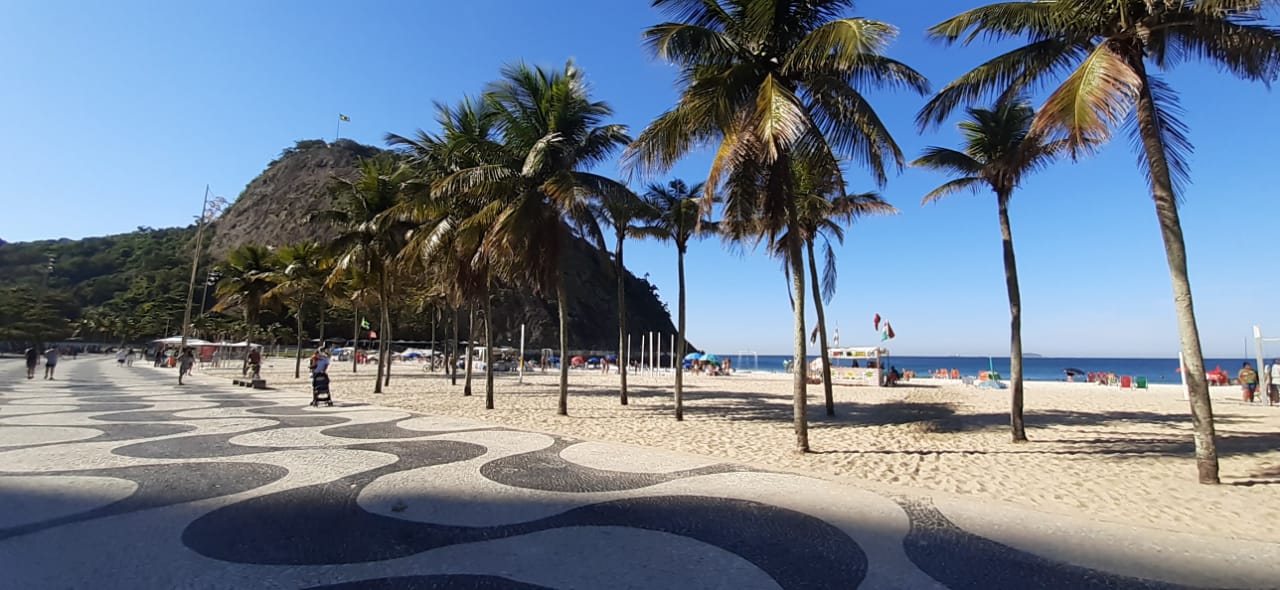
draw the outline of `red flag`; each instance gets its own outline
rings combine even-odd
[[[376,332],[371,330],[369,333],[369,338],[374,339],[376,339],[378,336]]]
[[[873,323],[874,327],[874,330],[879,331],[880,329],[881,316],[877,313],[874,317]]]
[[[891,339],[895,337],[895,334],[891,326],[888,322],[885,322],[888,338]]]

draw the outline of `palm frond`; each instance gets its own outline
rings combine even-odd
[[[842,70],[850,69],[866,56],[882,53],[898,32],[896,28],[883,22],[861,18],[847,18],[829,22],[809,32],[786,56],[786,61],[782,64],[784,72],[837,69]]]
[[[1092,149],[1110,137],[1113,128],[1122,122],[1131,109],[1137,96],[1141,78],[1108,43],[1097,47],[1046,101],[1032,125],[1030,133],[1050,140],[1065,139],[1073,156]]]
[[[1213,14],[1191,13],[1169,24],[1167,31],[1168,45],[1182,55],[1194,56],[1211,63],[1243,79],[1262,82],[1268,85],[1280,76],[1280,29],[1261,22],[1253,22],[1255,18],[1241,15],[1219,16]]]
[[[950,181],[927,193],[922,199],[922,206],[931,203],[951,194],[964,191],[975,192],[981,187],[986,185],[986,181],[979,177],[965,177]]]
[[[925,149],[920,157],[911,162],[910,166],[953,173],[961,175],[976,175],[981,173],[983,165],[968,154],[952,149],[932,146]]]
[[[1073,32],[1070,28],[1070,22],[1064,22],[1064,13],[1069,13],[1071,7],[1058,2],[1036,0],[994,3],[969,10],[928,28],[928,36],[948,44],[955,43],[968,44],[980,37],[990,40],[1000,40],[1015,37],[1027,36],[1035,40],[1057,37]]]
[[[821,298],[824,304],[829,304],[835,295],[837,287],[837,269],[836,258],[834,249],[829,241],[825,241],[823,251],[823,268],[821,276]]]
[[[1089,42],[1070,43],[1054,38],[1037,41],[1002,54],[963,74],[943,88],[921,109],[916,118],[917,127],[922,131],[943,123],[957,108],[996,96],[1008,97],[1036,89],[1042,80],[1065,71],[1091,50],[1092,46]]]

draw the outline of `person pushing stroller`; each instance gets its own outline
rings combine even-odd
[[[310,405],[317,408],[322,402],[328,406],[333,406],[330,394],[329,381],[327,370],[330,363],[330,356],[322,349],[318,349],[310,362],[312,377],[313,398]]]

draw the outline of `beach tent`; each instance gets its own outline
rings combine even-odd
[[[164,345],[180,345],[182,341],[182,336],[172,336],[170,337],[153,340],[153,343]],[[197,338],[189,338],[187,340],[187,345],[192,346],[198,346],[213,345],[213,343]]]

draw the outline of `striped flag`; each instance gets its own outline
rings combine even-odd
[[[894,338],[895,334],[889,322],[885,320],[883,324],[883,328],[881,331],[881,341],[885,341]]]

